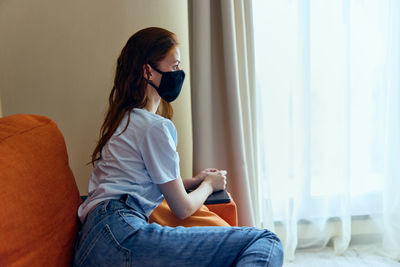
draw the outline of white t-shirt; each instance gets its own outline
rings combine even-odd
[[[126,125],[128,114],[127,112],[116,131],[103,148],[101,154],[101,158],[97,163],[90,177],[88,198],[82,204],[78,210],[78,215],[81,221],[84,222],[88,213],[99,203],[108,199],[119,199],[122,195],[127,194],[134,196],[138,201],[146,216],[149,216],[154,209],[161,203],[164,197],[159,189],[158,184],[162,184],[173,180],[180,177],[179,156],[176,150],[177,142],[177,133],[174,125],[170,120],[142,109],[134,109],[130,113],[130,120],[128,128],[121,134]]]

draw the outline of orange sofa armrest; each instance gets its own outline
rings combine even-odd
[[[209,204],[205,206],[211,211],[215,213],[228,223],[231,226],[238,226],[237,208],[236,204],[229,193],[228,193],[230,197],[231,201],[231,202],[227,203],[217,204]]]
[[[221,204],[214,204],[202,205],[198,211],[197,211],[191,216],[183,220],[180,219],[175,216],[170,209],[165,199],[162,202],[152,213],[149,217],[149,223],[157,223],[163,226],[177,227],[178,226],[190,227],[197,226],[237,226],[237,211],[235,203],[230,196],[232,202]]]

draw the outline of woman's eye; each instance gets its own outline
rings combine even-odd
[[[173,70],[179,70],[179,65],[174,65],[173,68]]]

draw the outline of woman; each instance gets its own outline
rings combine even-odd
[[[109,107],[101,130],[100,139],[92,155],[92,162],[95,166],[89,182],[89,197],[79,208],[78,215],[83,225],[77,240],[74,261],[74,266],[266,266],[282,266],[282,247],[279,239],[270,231],[247,227],[196,227],[188,228],[180,227],[172,228],[148,223],[148,217],[164,198],[176,216],[183,219],[193,214],[212,192],[226,188],[226,172],[215,169],[206,169],[192,179],[180,179],[179,157],[176,151],[177,139],[176,129],[170,119],[172,115],[172,106],[168,103],[178,98],[185,75],[179,68],[180,54],[175,34],[160,28],[148,28],[135,33],[128,41],[118,59],[114,84],[109,99]],[[189,195],[185,189],[194,189]]]

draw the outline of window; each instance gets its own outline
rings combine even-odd
[[[260,155],[260,179],[263,184],[263,201],[268,200],[272,205],[274,219],[280,220],[295,215],[298,219],[321,218],[338,216],[348,209],[351,215],[362,215],[382,212],[382,192],[385,178],[388,174],[386,167],[388,148],[395,141],[390,125],[400,120],[400,114],[395,113],[388,102],[393,92],[399,93],[399,71],[399,19],[391,13],[390,1],[368,1],[364,0],[346,1],[298,1],[294,0],[274,1],[257,0],[253,5],[258,108]]]

